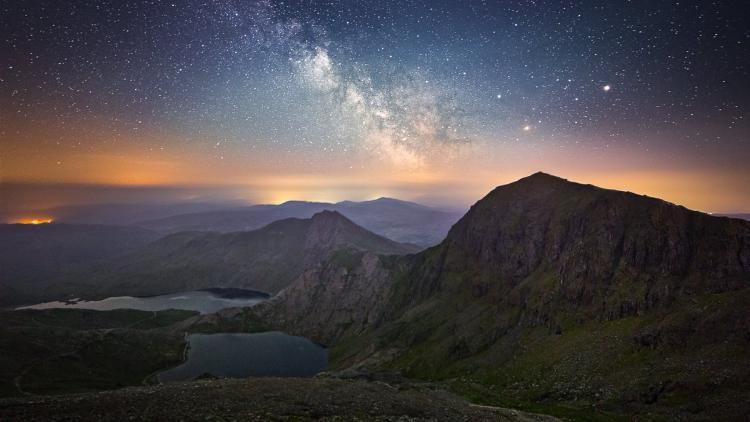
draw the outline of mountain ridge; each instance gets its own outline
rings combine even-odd
[[[742,405],[720,405],[724,397],[748,398],[748,392],[737,386],[750,379],[750,365],[740,357],[750,351],[750,222],[714,217],[654,198],[575,183],[541,173],[496,188],[473,206],[451,229],[443,242],[415,255],[387,258],[360,253],[342,263],[330,261],[306,272],[276,298],[250,311],[290,332],[330,344],[334,368],[373,371],[394,371],[419,379],[450,381],[458,391],[482,396],[489,404],[570,401],[580,406],[593,402],[617,412],[654,412],[685,417],[701,413],[729,417],[743,413]],[[716,386],[710,380],[717,371],[727,377]]]
[[[402,244],[372,233],[355,224],[338,212],[323,211],[308,219],[290,218],[276,221],[255,231],[225,233],[205,232],[181,232],[165,236],[144,247],[138,252],[110,261],[87,273],[88,278],[69,273],[50,294],[58,297],[66,292],[79,296],[85,292],[93,298],[117,295],[132,295],[145,296],[216,287],[248,288],[273,294],[284,288],[305,269],[331,256],[340,250],[371,251],[383,254],[404,254],[416,252],[420,249],[413,245]]]
[[[382,236],[404,243],[410,243],[422,246],[431,246],[438,243],[442,240],[452,224],[460,217],[460,213],[430,207],[416,203],[388,198],[379,198],[374,200],[361,202],[343,201],[335,203],[296,201],[288,201],[278,205],[257,205],[240,208],[176,215],[164,218],[139,222],[138,226],[166,233],[182,231],[211,231],[226,232],[254,230],[281,219],[288,218],[309,218],[313,215],[324,210],[337,211],[366,229]]]

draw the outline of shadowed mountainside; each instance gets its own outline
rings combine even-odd
[[[291,201],[278,205],[262,205],[226,210],[185,214],[138,223],[143,227],[169,233],[184,231],[205,231],[228,232],[254,230],[278,220],[288,218],[308,218],[324,210],[337,211],[361,226],[377,234],[400,242],[416,244],[422,246],[431,246],[440,242],[453,224],[460,218],[461,213],[441,210],[414,203],[388,198],[380,198],[375,200],[359,202],[345,201],[333,204],[316,202]]]
[[[284,288],[308,268],[343,251],[370,251],[381,254],[404,254],[419,251],[418,247],[395,242],[372,233],[358,226],[337,212],[323,211],[308,219],[291,218],[277,221],[255,231],[226,233],[184,232],[166,236],[129,255],[112,260],[80,274],[69,274],[50,287],[50,297],[62,297],[66,294],[88,297],[120,295],[151,295],[216,287],[236,287],[275,293]]]
[[[672,417],[733,417],[746,413],[750,365],[745,358],[750,350],[750,222],[706,215],[653,198],[579,184],[541,173],[498,187],[472,207],[440,245],[413,256],[391,258],[359,253],[312,269],[275,298],[253,311],[289,332],[304,335],[330,345],[334,367],[372,371],[397,370],[406,376],[447,382],[466,395],[494,404],[534,406],[544,403],[585,408],[593,405],[615,413],[654,412]]]

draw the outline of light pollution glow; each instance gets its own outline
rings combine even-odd
[[[750,133],[746,18],[729,2],[697,2],[693,8],[669,2],[629,3],[609,8],[599,2],[583,2],[572,7],[555,2],[477,2],[470,7],[454,2],[359,1],[355,2],[187,0],[179,4],[167,2],[10,2],[6,9],[0,53],[6,61],[0,71],[0,212],[36,209],[74,203],[187,200],[237,200],[250,203],[277,203],[289,200],[364,200],[385,196],[462,208],[476,201],[494,187],[542,170],[575,181],[646,194],[706,212],[744,212],[750,210]]]
[[[543,171],[576,181],[653,196],[705,212],[734,212],[750,209],[750,192],[747,188],[750,170],[742,165],[728,166],[710,157],[675,156],[671,151],[653,151],[647,155],[624,149],[561,148],[550,150],[515,144],[497,148],[470,146],[446,160],[415,167],[378,164],[370,167],[363,158],[357,166],[346,166],[346,157],[333,161],[327,170],[305,164],[305,160],[293,154],[265,153],[256,157],[228,154],[222,159],[206,159],[200,152],[176,154],[165,152],[133,153],[72,151],[67,155],[49,157],[31,152],[22,157],[22,150],[13,151],[18,160],[6,161],[3,170],[3,182],[46,185],[76,184],[118,188],[136,187],[157,189],[178,187],[189,193],[184,199],[201,199],[209,191],[216,192],[212,199],[223,198],[254,203],[280,203],[289,200],[304,200],[334,202],[342,200],[365,200],[384,196],[457,207],[469,205],[498,185],[507,183],[537,171]],[[67,199],[58,197],[47,203],[37,198],[36,207],[64,205]]]
[[[32,225],[49,224],[53,223],[53,219],[51,218],[37,218],[29,217],[27,218],[21,218],[14,221],[11,223],[19,224]]]

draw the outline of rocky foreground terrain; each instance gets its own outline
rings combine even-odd
[[[0,421],[66,421],[81,420],[104,421],[149,420],[158,421],[271,421],[275,420],[376,421],[557,421],[555,418],[506,409],[473,405],[465,400],[426,384],[401,384],[394,386],[381,382],[319,378],[307,379],[283,378],[266,378],[239,380],[208,380],[147,387],[138,387],[105,392],[62,396],[7,399],[0,401]]]

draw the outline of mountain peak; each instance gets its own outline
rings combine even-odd
[[[344,215],[337,211],[331,210],[323,210],[316,213],[310,218],[310,227],[315,232],[328,233],[328,235],[335,235],[335,233],[345,232],[349,233],[362,231],[366,233],[366,230],[357,225]]]
[[[430,207],[417,203],[412,202],[390,197],[379,197],[379,198],[371,200],[358,203],[359,205],[371,204],[383,206],[388,207],[404,207],[408,208],[428,210]]]
[[[417,205],[422,206],[422,205],[398,199],[389,197],[380,197],[375,199],[360,201],[353,201],[347,200],[339,202],[335,205],[341,205],[354,206],[370,204],[390,204],[413,205]]]
[[[581,283],[626,282],[615,277],[622,273],[639,273],[670,274],[677,278],[690,272],[706,286],[719,279],[727,285],[735,286],[750,270],[750,255],[744,252],[745,236],[750,235],[750,226],[738,220],[731,223],[660,200],[628,192],[606,189],[574,182],[539,172],[507,185],[499,186],[473,206],[469,212],[452,228],[446,240],[447,244],[458,245],[456,249],[479,261],[477,265],[493,268],[487,272],[507,280],[520,280],[539,270],[553,269],[555,276],[566,280],[578,279]],[[687,242],[699,228],[702,241],[694,243]],[[740,260],[738,254],[745,254]],[[721,271],[711,270],[721,267]]]
[[[346,217],[337,211],[333,210],[322,210],[322,211],[315,213],[311,218],[313,222],[318,221],[328,221],[343,220],[350,221]]]
[[[499,185],[473,206],[495,202],[504,203],[508,201],[516,201],[533,197],[542,197],[561,194],[564,191],[571,193],[578,190],[595,191],[600,190],[592,185],[585,185],[570,181],[566,179],[546,173],[540,171],[507,184]]]
[[[363,250],[379,253],[408,253],[415,252],[419,249],[407,244],[401,244],[366,230],[339,212],[330,210],[324,210],[315,214],[311,217],[305,241],[306,249],[323,247],[329,250],[343,248]]]
[[[563,178],[540,171],[537,172],[513,182],[512,184],[519,183],[527,182],[542,183],[558,183],[562,182],[573,183]]]

